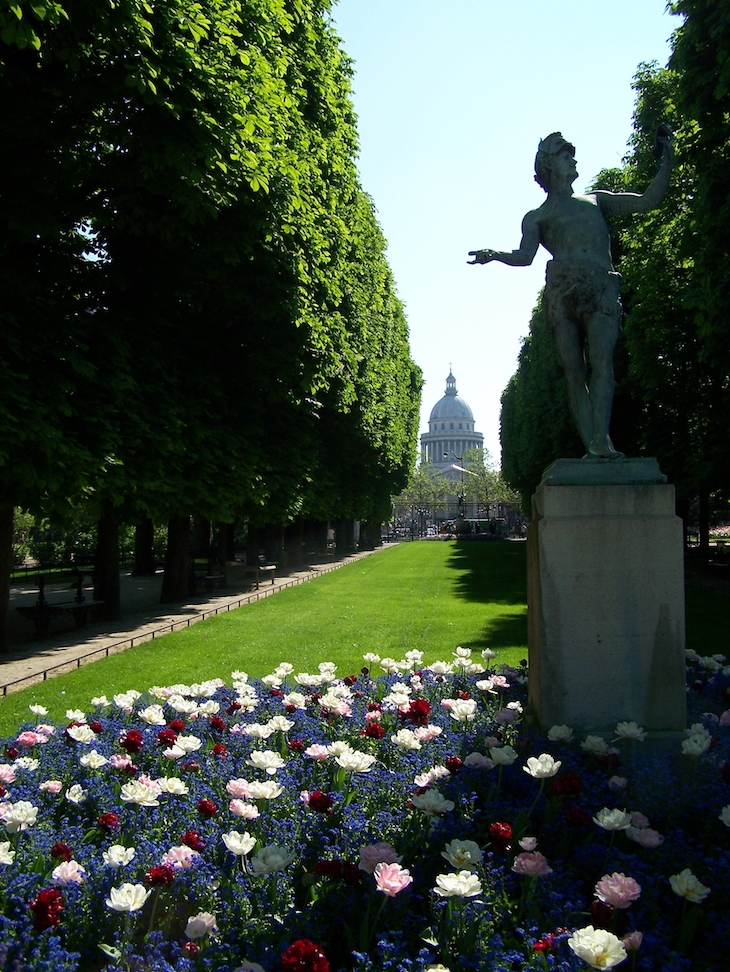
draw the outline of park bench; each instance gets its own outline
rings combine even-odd
[[[212,591],[214,587],[226,587],[226,574],[214,571],[210,560],[194,559],[191,562],[189,578],[189,589],[191,594],[196,593],[202,584],[207,592]]]
[[[38,579],[39,589],[38,597],[34,605],[17,607],[18,613],[23,617],[32,621],[35,627],[36,637],[40,639],[48,637],[50,623],[66,614],[70,614],[73,618],[75,627],[80,628],[85,627],[94,609],[104,603],[99,600],[86,600],[82,588],[82,575],[78,577],[77,586],[77,594],[73,601],[68,601],[49,603],[45,596],[45,578],[40,574]]]
[[[258,589],[262,578],[270,578],[272,586],[274,584],[275,578],[276,564],[269,564],[267,565],[257,565],[247,566],[244,571],[244,577],[250,576],[254,577],[256,590]]]

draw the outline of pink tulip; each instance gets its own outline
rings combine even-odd
[[[374,876],[376,881],[377,889],[386,895],[393,897],[409,885],[413,879],[409,871],[396,863],[380,863],[375,867]]]
[[[512,870],[516,873],[531,877],[535,877],[544,876],[552,872],[552,868],[548,865],[545,857],[537,851],[518,854],[512,866]]]
[[[360,859],[359,868],[369,874],[373,874],[379,864],[391,864],[398,863],[402,860],[401,856],[397,855],[395,848],[387,842],[380,842],[373,845],[364,846],[360,850]]]
[[[608,875],[604,875],[595,887],[596,894],[599,899],[617,909],[625,909],[638,899],[641,893],[641,887],[634,879],[618,872]]]

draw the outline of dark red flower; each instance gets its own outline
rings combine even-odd
[[[581,791],[583,787],[582,779],[576,773],[566,773],[561,776],[552,780],[548,786],[548,793],[553,796],[577,796]]]
[[[66,862],[70,860],[73,856],[73,852],[69,846],[62,842],[56,842],[52,847],[50,853],[52,858]]]
[[[401,712],[401,718],[405,721],[411,722],[414,725],[426,725],[428,721],[428,717],[431,710],[431,704],[425,699],[417,699],[410,702],[407,712]]]
[[[227,715],[232,715],[241,708],[241,703],[235,700],[230,703],[230,704],[225,711]]]
[[[217,812],[217,807],[214,802],[209,799],[203,798],[198,801],[197,807],[199,815],[203,819],[211,819]]]
[[[7,793],[7,791],[5,787],[1,785],[0,786],[0,798],[4,797]]]
[[[730,783],[730,762],[724,761],[720,763],[719,769],[719,773],[721,780],[725,783]]]
[[[369,712],[376,711],[382,711],[382,707],[380,703],[376,702],[369,702],[367,709]]]
[[[198,831],[191,829],[181,835],[181,843],[198,852],[202,851],[206,847],[206,842],[203,840]]]
[[[192,760],[185,762],[182,766],[182,770],[190,772],[201,772],[201,765],[196,761]]]
[[[357,675],[350,675],[352,676],[347,676],[343,678],[344,684],[348,687],[352,687],[357,681]]]
[[[385,736],[385,731],[381,724],[376,722],[369,722],[361,734],[373,739],[381,739]]]
[[[98,818],[98,825],[102,830],[111,831],[118,829],[120,825],[120,820],[117,814],[110,812],[101,814]]]
[[[90,723],[90,727],[95,734],[100,734],[104,731],[103,728],[103,724],[99,721],[93,721]]]
[[[294,738],[288,741],[287,746],[290,751],[299,753],[303,752],[305,747],[304,742],[298,738]]]
[[[56,888],[49,888],[41,891],[29,904],[29,909],[34,917],[34,927],[36,931],[43,931],[60,923],[60,914],[64,909],[63,899],[60,891]]]
[[[187,941],[181,950],[183,955],[187,957],[194,957],[198,955],[200,951],[200,946],[192,941]]]
[[[612,917],[614,913],[614,908],[609,904],[599,900],[594,900],[590,907],[590,913],[594,923],[598,928],[608,929],[611,927]]]
[[[459,691],[458,693],[458,697],[462,700],[470,700],[471,696],[468,692],[464,691]]]
[[[504,851],[508,849],[512,835],[512,829],[510,823],[500,822],[495,822],[489,825],[489,833],[492,844],[495,848]]]
[[[216,743],[212,748],[212,755],[222,758],[226,758],[228,753],[227,746],[221,743]]]
[[[287,704],[283,707],[287,713],[291,714],[297,711],[297,706],[292,704]]]
[[[618,754],[610,753],[597,759],[599,763],[607,772],[615,773],[619,768],[621,764]]]
[[[227,729],[227,725],[223,719],[219,715],[215,715],[210,718],[209,723],[212,728],[218,731],[224,731]]]
[[[122,733],[119,740],[120,746],[130,753],[136,753],[140,751],[143,746],[143,738],[141,732],[135,729],[129,729]]]
[[[177,718],[170,721],[167,727],[177,733],[179,733],[183,731],[185,727],[185,724],[183,720],[179,718]]]
[[[177,733],[168,727],[159,731],[157,735],[157,741],[158,745],[164,746],[169,748],[173,746],[177,739]]]
[[[338,859],[328,860],[322,860],[318,861],[315,865],[313,871],[316,875],[333,878],[341,878],[343,875],[344,862]]]
[[[365,676],[369,676],[369,668],[365,666],[364,665],[361,669],[361,674]]]
[[[456,775],[463,765],[463,761],[457,756],[449,756],[445,761],[446,767],[451,775]]]
[[[282,967],[285,972],[329,972],[329,963],[320,946],[306,939],[299,939],[287,948],[282,956]]]
[[[566,810],[563,820],[565,825],[569,827],[582,827],[589,826],[592,821],[591,816],[582,808],[574,804]]]
[[[323,813],[329,813],[333,805],[333,801],[329,794],[319,790],[315,790],[310,793],[309,797],[308,806],[315,811]]]
[[[166,863],[159,865],[154,865],[145,873],[145,881],[152,886],[161,887],[168,887],[172,885],[175,877],[175,872],[173,866]]]
[[[6,755],[8,759],[15,760],[19,755],[19,751],[16,747],[12,746],[8,746],[6,749]]]

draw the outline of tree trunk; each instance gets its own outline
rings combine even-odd
[[[683,551],[687,549],[688,528],[687,527],[689,512],[689,502],[687,498],[676,499],[676,515],[681,518],[682,522],[683,536]]]
[[[328,541],[329,521],[315,521],[313,525],[313,531],[315,543],[315,548],[318,555],[322,557],[326,556],[328,548]]]
[[[225,534],[225,560],[235,562],[236,558],[236,536],[235,523],[228,523],[220,525]]]
[[[13,507],[0,509],[0,654],[9,650],[8,622],[9,614],[10,577],[13,564],[13,552],[12,548],[13,536]]]
[[[356,548],[355,541],[355,519],[347,519],[345,525],[346,553],[354,553]]]
[[[120,616],[120,575],[119,552],[119,523],[107,514],[103,513],[97,527],[97,542],[94,569],[94,599],[103,601],[103,606],[97,609],[97,617],[101,620],[117,620]]]
[[[211,531],[211,523],[208,519],[196,514],[193,519],[193,557],[197,559],[210,559],[212,554]]]
[[[187,599],[189,595],[189,566],[190,516],[178,516],[170,519],[168,526],[168,537],[165,558],[165,569],[160,600],[160,604],[181,602]]]
[[[219,523],[215,550],[216,550],[217,572],[223,576],[223,579],[218,586],[223,587],[227,586],[226,570],[226,566],[228,558],[228,524],[224,523]]]
[[[258,566],[259,546],[259,528],[250,522],[248,524],[246,546],[246,565],[249,567]]]
[[[265,531],[265,558],[268,563],[275,563],[282,565],[282,555],[284,528],[281,524],[266,524]]]
[[[135,526],[134,557],[134,567],[131,576],[153,576],[155,572],[154,552],[153,548],[154,532],[154,526],[150,518],[146,518]]]
[[[706,561],[709,557],[709,491],[705,485],[700,489],[699,500],[699,550],[701,557]]]
[[[347,552],[347,521],[343,518],[338,518],[335,522],[335,548],[337,555],[344,556]]]
[[[287,527],[285,533],[285,544],[288,554],[288,564],[290,568],[298,569],[302,566],[303,560],[304,521],[298,517],[294,522]]]

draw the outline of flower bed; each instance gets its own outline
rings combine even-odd
[[[720,659],[688,658],[690,725],[685,738],[658,749],[634,723],[619,723],[614,740],[574,736],[569,727],[554,727],[545,738],[523,726],[526,671],[490,668],[466,649],[457,649],[452,661],[421,670],[419,652],[398,665],[385,658],[379,678],[370,669],[341,679],[327,663],[314,675],[297,674],[285,663],[259,682],[237,671],[231,679],[92,700],[89,711],[69,711],[60,726],[39,706],[0,759],[0,968],[32,970],[247,970],[277,972],[516,970],[626,967],[667,972],[725,970],[730,926],[730,712],[726,710],[730,672]]]

